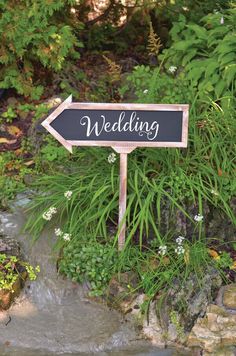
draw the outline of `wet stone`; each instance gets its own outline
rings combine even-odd
[[[198,318],[189,336],[188,341],[188,346],[193,347],[201,347],[204,351],[213,355],[217,355],[217,352],[223,348],[229,348],[229,351],[236,343],[236,315],[229,312],[222,307],[212,304],[207,308],[206,315],[202,318]]]
[[[0,311],[9,309],[9,308],[15,299],[15,298],[19,296],[21,291],[24,286],[24,283],[27,277],[27,272],[19,266],[18,268],[19,274],[18,278],[17,279],[13,285],[11,290],[5,289],[0,289]],[[2,235],[0,233],[0,254],[4,254],[8,256],[15,256],[21,259],[22,257],[20,246],[18,242],[12,238],[8,236]]]
[[[21,252],[19,243],[11,237],[0,234],[0,253],[2,254],[18,256],[21,256]]]
[[[222,301],[224,306],[229,309],[234,309],[236,312],[236,283],[233,284],[225,286],[223,294],[223,301]]]

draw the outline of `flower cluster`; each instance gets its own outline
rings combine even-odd
[[[184,237],[180,236],[177,237],[179,238],[176,238],[177,247],[175,248],[175,252],[179,255],[183,254],[185,253],[185,249],[182,244],[185,239]]]
[[[179,255],[186,253],[185,252],[185,250],[183,246],[182,245],[178,245],[175,249],[175,252]]]
[[[113,163],[116,161],[116,154],[115,153],[111,153],[110,155],[109,153],[108,159],[108,163],[112,164]]]
[[[183,244],[181,243],[186,239],[184,237],[180,236],[177,238],[176,239],[176,243],[179,245]]]
[[[46,213],[45,211],[42,216],[43,218],[44,219],[48,221],[51,220],[53,215],[57,213],[57,209],[54,207],[50,207],[48,211],[47,209]]]
[[[178,69],[177,68],[176,66],[170,66],[168,70],[170,73],[176,73],[174,72]]]
[[[167,250],[167,246],[165,245],[161,245],[158,250],[158,253],[163,256],[166,254]]]
[[[213,195],[218,196],[220,194],[214,189],[212,189],[211,192]]]
[[[73,192],[71,191],[66,191],[64,194],[65,197],[69,200],[70,200]]]
[[[63,231],[59,228],[57,228],[53,231],[55,231],[55,235],[59,237],[63,237],[61,238],[66,241],[70,241],[71,239],[71,234],[67,233],[63,233]]]
[[[194,216],[194,220],[197,222],[202,222],[203,220],[203,216],[200,214],[198,214]]]
[[[145,94],[149,93],[148,92],[148,89],[146,89],[142,92]]]

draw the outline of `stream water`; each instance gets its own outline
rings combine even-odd
[[[13,237],[19,241],[23,247],[24,252],[28,261],[35,266],[40,265],[41,271],[36,281],[27,283],[25,289],[9,311],[0,313],[0,355],[21,356],[48,356],[61,354],[65,355],[112,355],[116,356],[135,355],[140,356],[149,355],[164,356],[175,355],[171,350],[159,350],[140,338],[132,324],[126,321],[120,314],[104,305],[96,303],[86,297],[86,288],[63,278],[57,275],[55,259],[52,250],[53,241],[49,238],[50,232],[45,231],[38,242],[32,245],[28,237],[20,232],[25,219],[22,207],[16,204],[12,213],[6,212],[0,212],[0,231],[8,236]]]

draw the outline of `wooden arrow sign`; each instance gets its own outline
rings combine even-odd
[[[126,207],[127,171],[127,154],[131,152],[138,147],[187,147],[188,117],[188,105],[166,104],[130,104],[76,103],[72,103],[72,96],[69,96],[63,103],[56,108],[54,112],[45,119],[42,124],[62,145],[72,153],[72,146],[111,146],[116,152],[120,153],[120,184],[119,219],[120,228],[119,243],[119,249],[123,247],[125,239],[125,225],[124,218]]]

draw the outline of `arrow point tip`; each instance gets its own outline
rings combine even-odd
[[[67,142],[68,143],[64,144],[65,148],[72,154],[73,152],[73,148],[71,144]]]
[[[67,102],[71,103],[72,101],[72,94],[70,95],[69,96],[66,100]]]

